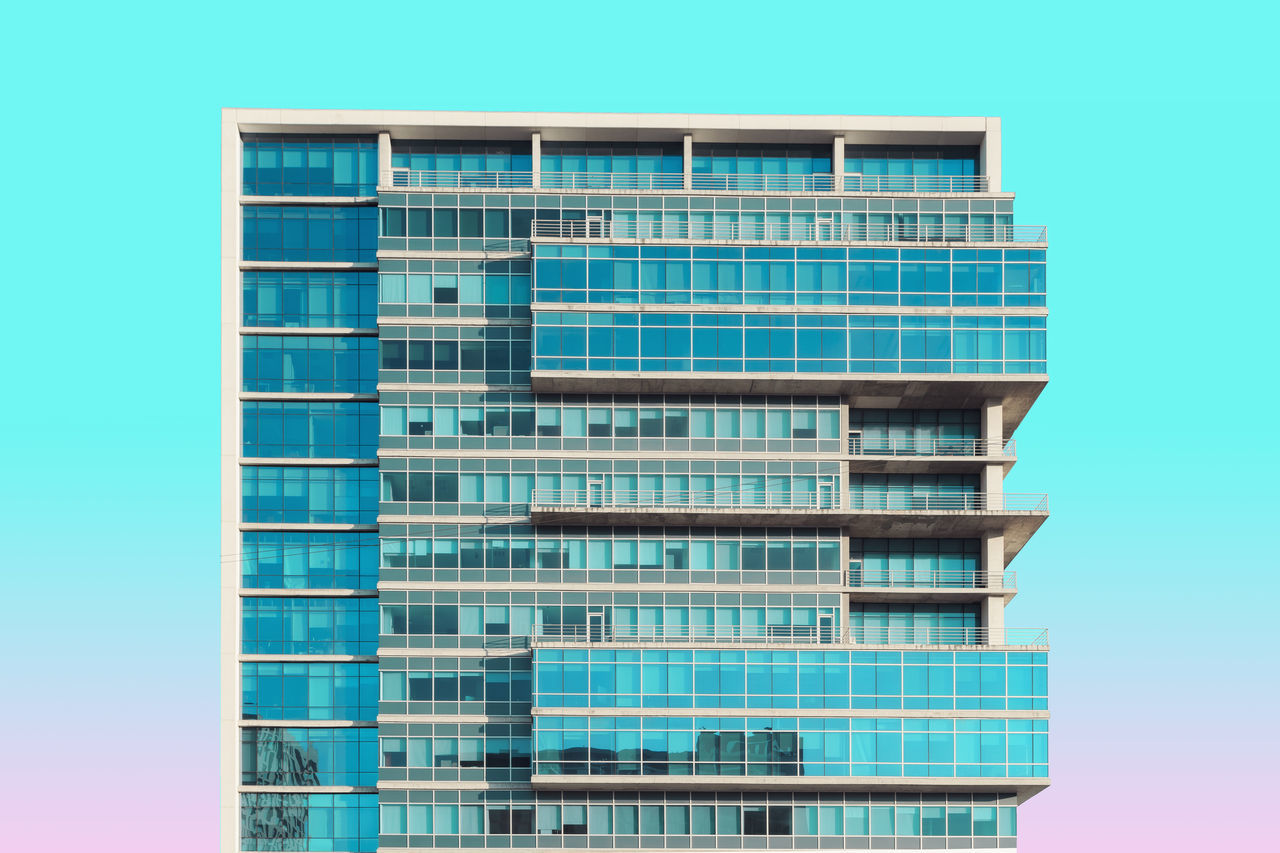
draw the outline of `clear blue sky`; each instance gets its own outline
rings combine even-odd
[[[213,849],[216,764],[218,110],[221,106],[981,115],[1004,117],[1004,186],[1017,192],[1017,222],[1050,225],[1050,388],[1017,434],[1021,456],[1009,490],[1049,492],[1054,516],[1014,564],[1022,588],[1008,622],[1051,629],[1052,787],[1024,809],[1021,846],[1028,851],[1151,850],[1153,830],[1170,851],[1261,846],[1277,760],[1275,631],[1277,494],[1276,308],[1277,91],[1274,4],[977,3],[548,3],[392,3],[24,4],[5,11],[3,160],[14,177],[2,215],[6,327],[0,339],[8,395],[0,428],[8,459],[0,473],[4,725],[9,734],[0,818],[30,848]],[[54,793],[74,780],[76,796]]]

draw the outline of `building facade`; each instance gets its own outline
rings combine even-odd
[[[1005,626],[1004,609],[1017,590],[1010,563],[1047,515],[1045,496],[1007,493],[1001,483],[1015,460],[1013,433],[1046,382],[1045,228],[1014,223],[1013,195],[1001,187],[998,118],[463,113],[227,109],[222,122],[222,850],[360,851],[450,848],[686,850],[1015,849],[1018,805],[1047,786],[1046,632]]]

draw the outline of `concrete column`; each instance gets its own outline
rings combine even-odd
[[[1001,119],[997,117],[987,118],[987,129],[984,135],[979,154],[979,173],[986,175],[988,179],[987,192],[1001,192]]]
[[[982,601],[981,625],[987,629],[987,642],[991,645],[1004,645],[1005,641],[1004,608],[1004,599],[1000,596],[989,596]]]
[[[1004,437],[1003,410],[1002,400],[997,399],[986,401],[981,408],[980,421],[981,438],[990,441],[1001,443]]]
[[[1000,534],[987,534],[982,537],[980,560],[981,569],[985,577],[985,587],[991,589],[998,589],[1002,587],[1002,577],[1005,566],[1004,545],[1004,536]]]
[[[390,132],[382,131],[378,135],[378,159],[379,185],[391,187],[392,149]]]
[[[838,192],[844,189],[843,185],[845,150],[846,139],[842,136],[837,136],[833,138],[832,153],[832,162],[833,190]]]
[[[850,626],[851,595],[843,590],[840,595],[841,611],[836,628],[841,641],[847,641],[846,629]],[[848,576],[850,557],[850,541],[848,530],[841,530],[840,542],[840,558],[841,586],[848,585]]]
[[[540,132],[533,132],[531,136],[532,188],[537,189],[541,187],[541,136]]]
[[[984,455],[990,453],[991,446],[1000,447],[1003,440],[1003,406],[1001,400],[988,400],[981,408],[980,436],[984,441]],[[1003,466],[998,464],[984,465],[980,477],[980,488],[989,498],[988,508],[999,508],[1002,494]]]
[[[683,139],[683,189],[688,190],[692,190],[693,146],[693,138],[692,134],[684,134]]]

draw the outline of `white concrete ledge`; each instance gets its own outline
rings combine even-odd
[[[240,201],[242,205],[272,205],[281,206],[294,205],[325,206],[346,206],[361,205],[370,206],[378,204],[378,196],[280,196],[240,195]],[[977,195],[975,194],[960,194],[964,195]]]

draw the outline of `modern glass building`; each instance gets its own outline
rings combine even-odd
[[[1001,187],[999,119],[958,118],[225,110],[222,125],[222,850],[390,851],[464,848],[638,850],[1015,849],[1018,805],[1047,786],[1046,632],[1005,626],[1004,609],[1018,588],[1009,564],[1047,516],[1045,496],[1005,492],[1015,430],[1046,382],[1046,229],[1014,222],[1014,195]]]

